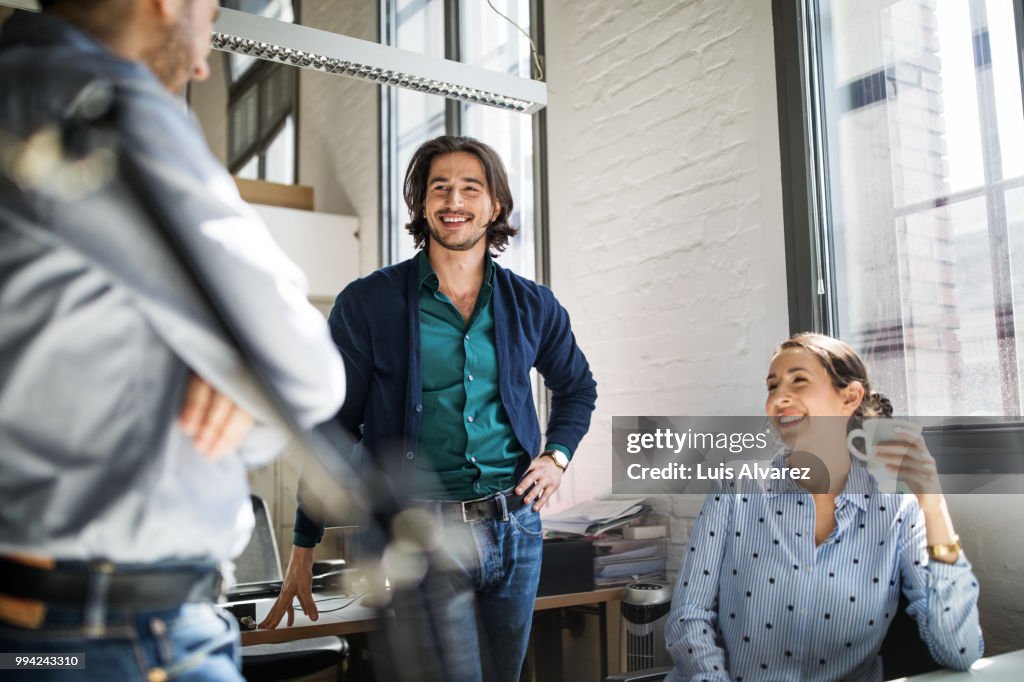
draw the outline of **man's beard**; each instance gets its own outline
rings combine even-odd
[[[164,86],[176,94],[182,93],[189,79],[193,63],[192,46],[192,29],[189,6],[192,2],[184,2],[182,12],[176,24],[162,28],[162,40],[155,41],[144,51],[143,60]]]
[[[477,233],[471,235],[466,239],[460,242],[455,243],[451,243],[445,240],[445,235],[438,229],[428,223],[428,227],[433,241],[437,242],[440,246],[448,250],[455,251],[466,251],[470,250],[482,239],[488,234],[486,228]]]

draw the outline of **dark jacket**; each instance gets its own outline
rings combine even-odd
[[[346,429],[353,433],[402,493],[416,493],[402,488],[414,466],[422,416],[417,265],[415,258],[380,270],[350,284],[339,294],[329,320],[333,338],[344,358],[347,382],[346,400],[337,418]],[[588,429],[596,400],[596,385],[585,357],[575,342],[568,315],[549,289],[495,265],[493,305],[500,394],[513,431],[524,451],[535,457],[541,452],[541,438],[529,371],[536,366],[553,396],[545,440],[558,443],[574,451]],[[318,537],[321,529],[298,510],[295,531],[306,537]]]

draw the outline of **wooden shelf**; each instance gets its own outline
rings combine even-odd
[[[288,185],[257,180],[244,179],[232,176],[243,199],[248,203],[268,205],[310,211],[314,211],[314,191],[312,187],[299,185]]]

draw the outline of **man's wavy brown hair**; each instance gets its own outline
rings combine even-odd
[[[518,233],[518,229],[507,222],[513,210],[513,201],[505,168],[498,154],[489,146],[473,138],[458,136],[440,136],[423,144],[414,154],[406,174],[404,184],[404,197],[409,210],[410,221],[406,226],[407,231],[413,236],[417,249],[429,243],[429,226],[424,215],[424,207],[431,164],[434,158],[440,155],[461,152],[472,154],[481,161],[492,200],[499,205],[498,215],[487,227],[487,242],[491,255],[495,257],[506,248],[509,239]]]

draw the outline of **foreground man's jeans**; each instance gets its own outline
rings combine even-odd
[[[50,608],[41,629],[23,629],[0,622],[0,651],[42,655],[84,654],[85,669],[69,670],[3,670],[0,674],[1,679],[33,682],[81,680],[112,681],[146,681],[148,672],[159,667],[168,673],[168,679],[184,682],[241,681],[238,628],[234,618],[210,604],[186,604],[176,610],[139,613],[112,612],[108,614],[106,631],[102,637],[85,637],[81,610]]]
[[[518,682],[526,651],[541,567],[542,529],[539,513],[526,506],[508,515],[508,521],[494,519],[447,527],[442,550],[441,570],[432,570],[415,591],[395,590],[393,597],[395,620],[391,626],[393,675],[402,680],[446,680],[452,682]]]

